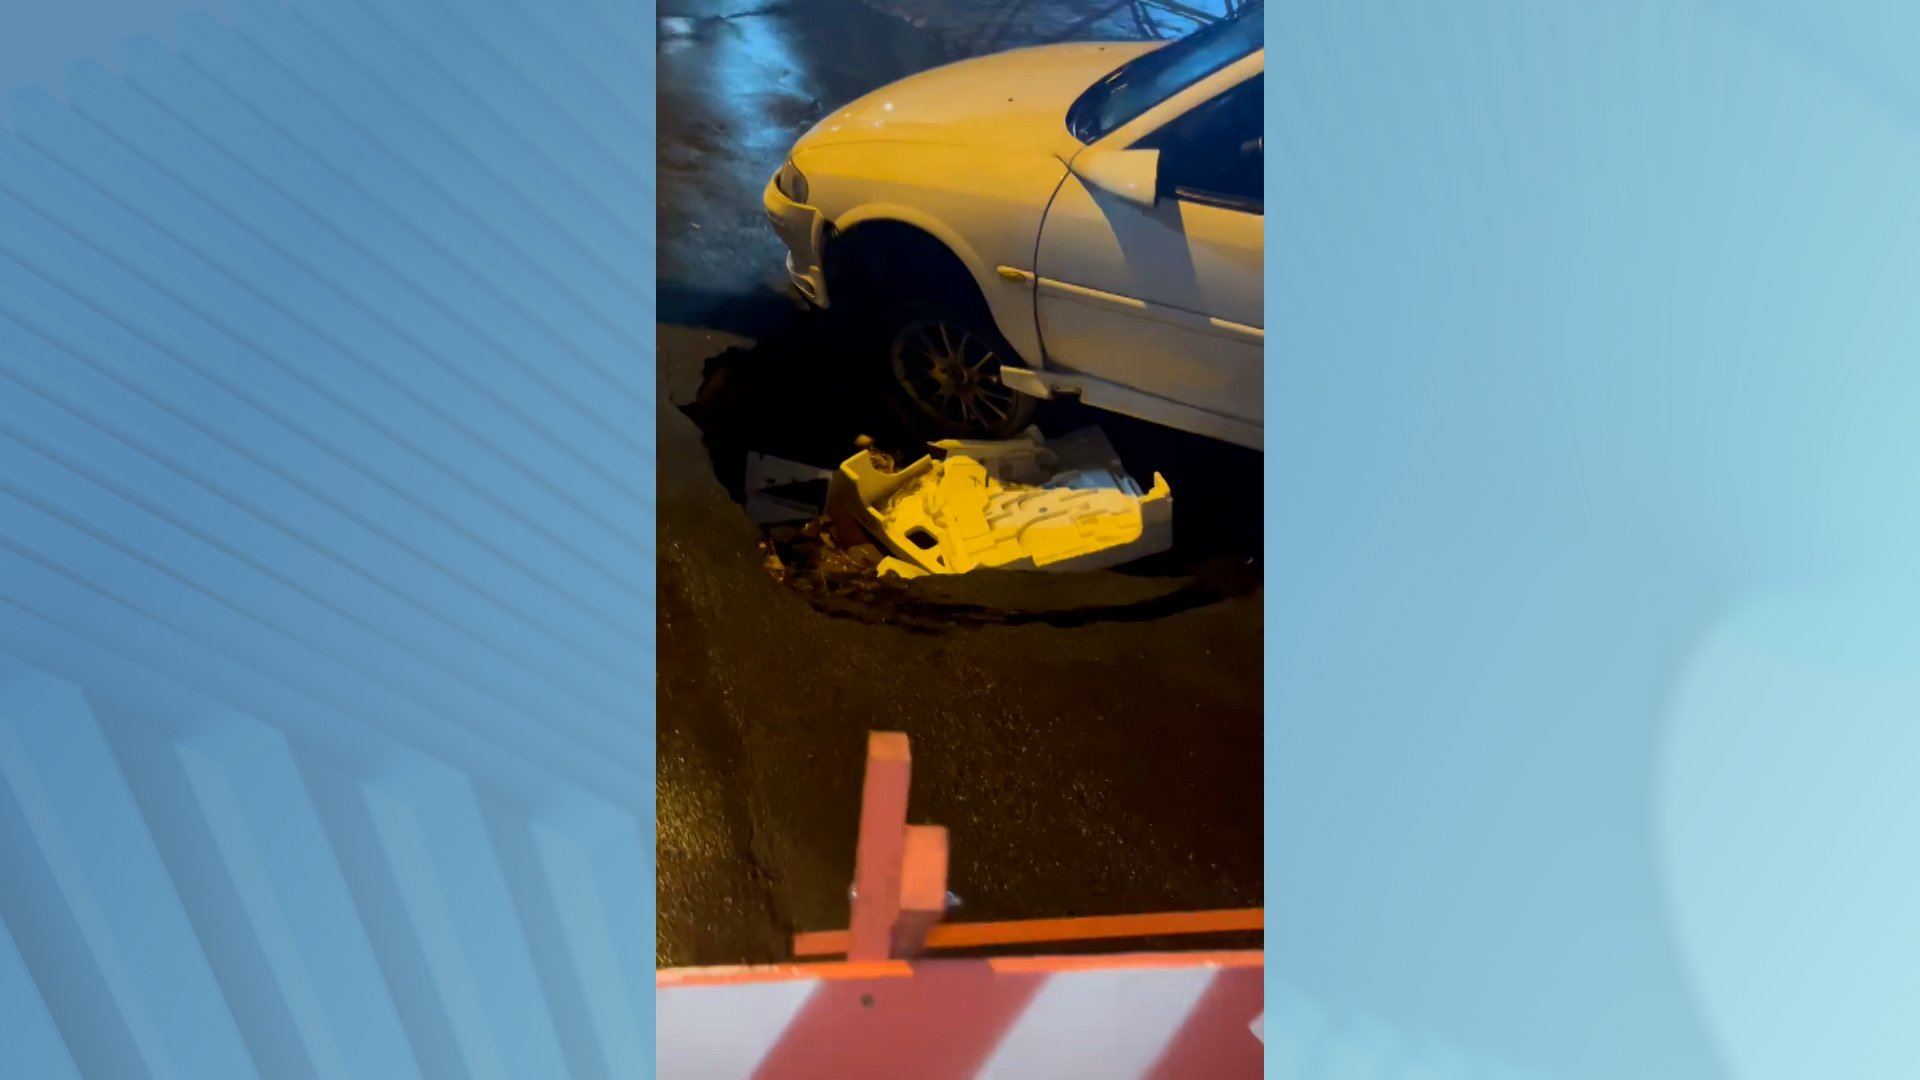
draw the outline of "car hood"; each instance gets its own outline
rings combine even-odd
[[[916,143],[1012,148],[1029,147],[1069,153],[1079,145],[1065,129],[1065,115],[1072,102],[1093,83],[1128,60],[1157,47],[1158,43],[1068,43],[1021,49],[955,63],[918,74],[880,88],[827,116],[796,144],[795,153],[827,146],[877,142]]]

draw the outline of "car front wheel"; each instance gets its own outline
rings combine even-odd
[[[984,316],[955,315],[930,302],[896,306],[886,324],[885,363],[893,396],[917,428],[939,437],[1006,438],[1019,434],[1030,425],[1039,402],[1008,387],[1000,377],[1001,364],[1013,356],[1012,350]]]

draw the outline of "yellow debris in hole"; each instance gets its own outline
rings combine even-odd
[[[853,520],[891,554],[876,569],[883,577],[965,573],[977,569],[1090,570],[1111,567],[1170,548],[1172,503],[1169,484],[1156,472],[1153,486],[1145,492],[1123,468],[1103,433],[1089,428],[1049,443],[1033,428],[1019,439],[990,442],[947,441],[933,444],[940,456],[928,455],[895,473],[884,470],[865,449],[844,461],[833,479],[827,503],[829,516]]]

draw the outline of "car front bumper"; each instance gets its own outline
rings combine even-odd
[[[821,245],[825,220],[816,208],[792,201],[777,187],[777,176],[767,184],[763,196],[763,204],[774,231],[788,249],[787,270],[795,288],[808,302],[823,308],[827,306],[828,300],[821,256]]]

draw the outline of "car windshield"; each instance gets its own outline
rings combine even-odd
[[[1264,5],[1255,3],[1182,39],[1142,55],[1120,66],[1085,91],[1069,110],[1067,121],[1070,132],[1083,143],[1091,144],[1149,110],[1191,84],[1264,47]]]

